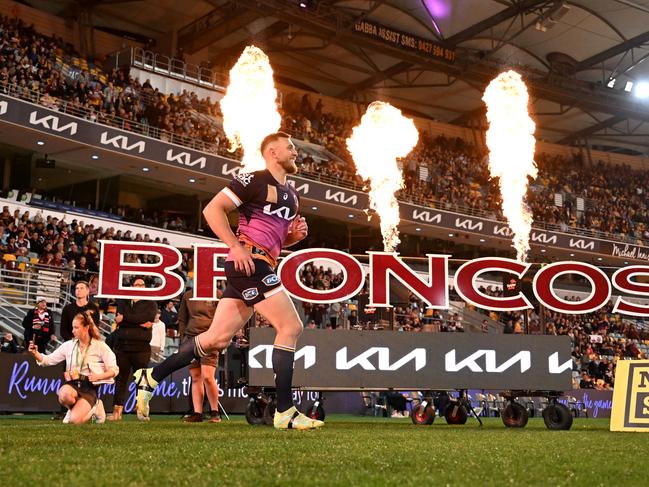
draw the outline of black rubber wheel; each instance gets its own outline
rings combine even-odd
[[[422,406],[421,404],[413,408],[410,414],[410,417],[414,425],[429,425],[433,424],[435,417],[435,409],[429,404]]]
[[[529,416],[528,410],[521,404],[517,402],[509,402],[502,412],[501,416],[504,426],[511,428],[524,428],[528,422]]]
[[[309,418],[324,421],[325,417],[325,411],[321,404],[318,403],[317,406],[315,403],[313,406],[309,408],[307,415]]]
[[[264,409],[266,404],[261,402],[259,399],[253,399],[248,402],[245,412],[245,416],[248,424],[253,425],[257,425],[264,424]]]
[[[276,403],[274,398],[270,398],[263,412],[263,422],[264,424],[272,426],[274,422],[274,416],[276,408]]]
[[[571,428],[573,421],[573,417],[568,407],[560,403],[555,403],[548,406],[543,410],[542,414],[546,427],[551,430],[568,430]]]
[[[457,401],[452,401],[449,405],[447,409],[445,414],[445,418],[448,424],[458,425],[467,423],[468,414],[466,408]]]

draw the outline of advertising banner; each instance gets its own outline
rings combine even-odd
[[[295,358],[294,387],[315,390],[337,389],[348,390],[362,389],[379,390],[392,388],[402,390],[449,389],[510,389],[566,391],[571,389],[572,361],[570,339],[566,336],[494,335],[463,333],[409,333],[384,331],[380,332],[305,330],[298,343]],[[256,386],[268,386],[273,385],[272,354],[275,331],[268,328],[250,329],[249,384]]]

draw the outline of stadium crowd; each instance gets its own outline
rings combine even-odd
[[[97,66],[90,66],[60,39],[40,35],[20,20],[1,17],[0,22],[0,92],[31,100],[37,93],[42,104],[51,108],[80,113],[94,121],[194,146],[201,141],[201,148],[237,159],[241,153],[228,153],[228,143],[221,126],[219,105],[208,98],[202,100],[194,93],[165,94],[156,89],[147,81],[142,84],[121,69],[104,70]],[[556,225],[564,229],[575,228],[603,231],[638,241],[649,238],[649,211],[644,193],[649,179],[648,172],[596,162],[587,166],[580,154],[569,158],[537,154],[539,175],[529,189],[528,202],[536,222]],[[399,196],[403,200],[429,205],[483,212],[488,217],[502,218],[497,183],[489,177],[485,154],[478,148],[460,139],[434,138],[423,132],[417,147],[403,162],[405,185]],[[316,161],[308,154],[301,154],[300,171],[305,177],[326,178],[335,183],[362,189],[364,184],[355,173],[345,142],[357,120],[345,119],[325,111],[321,99],[314,104],[308,94],[300,98],[287,96],[282,105],[282,128],[298,138],[320,145],[336,156],[327,161]],[[583,207],[576,199],[583,198]]]
[[[1,17],[0,22],[0,92],[33,101],[36,94],[40,103],[49,108],[80,114],[94,121],[190,145],[198,140],[206,144],[201,147],[235,159],[241,154],[228,152],[228,142],[220,126],[219,104],[185,91],[177,95],[161,93],[147,82],[142,84],[120,69],[104,71],[79,59],[73,48],[59,39],[42,36],[19,20]],[[539,175],[530,188],[528,200],[535,220],[568,228],[587,228],[616,234],[638,240],[649,239],[647,199],[644,193],[649,181],[649,173],[597,163],[588,166],[578,154],[571,158],[538,154]],[[402,162],[405,186],[399,197],[403,200],[448,208],[457,207],[484,212],[485,216],[501,218],[498,186],[489,176],[484,152],[461,139],[433,138],[424,133],[416,149]],[[161,241],[144,234],[100,228],[75,220],[68,222],[27,213],[10,213],[6,206],[0,215],[0,252],[7,257],[2,259],[3,273],[35,264],[65,270],[72,281],[93,279],[99,256],[98,240]],[[580,387],[608,388],[612,383],[612,368],[618,358],[643,356],[637,341],[649,338],[631,323],[615,319],[607,309],[588,316],[545,315],[547,333],[571,336],[576,371],[580,373]],[[357,122],[325,112],[321,100],[315,103],[308,97],[285,99],[282,108],[282,128],[303,140],[318,144],[335,156],[323,162],[301,153],[299,164],[302,175],[360,189],[365,185],[356,174],[344,142]],[[303,303],[304,326],[319,328],[383,329],[386,325],[378,319],[366,319],[358,301],[329,305]],[[395,307],[392,318],[394,329],[409,331],[465,331],[459,315],[431,312],[413,297]],[[182,231],[195,229],[185,218],[121,206],[114,212],[130,221]],[[309,264],[300,273],[304,285],[322,290],[338,286],[343,275]],[[504,332],[522,333],[521,320],[514,316],[499,316]],[[161,316],[168,328],[175,328],[173,313],[166,304]],[[183,274],[187,280],[193,267],[189,253],[183,253]],[[3,337],[3,351],[16,348],[10,337]],[[585,198],[583,209],[577,202],[576,197]],[[106,312],[110,303],[104,302],[103,307]],[[536,316],[530,328],[539,322]]]

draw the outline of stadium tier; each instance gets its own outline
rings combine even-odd
[[[450,484],[626,483],[627,464],[617,455],[617,465],[602,474],[606,461],[583,468],[583,447],[603,443],[598,458],[627,453],[633,444],[603,433],[606,425],[596,418],[616,417],[612,398],[627,397],[623,428],[645,429],[649,423],[649,86],[644,79],[649,8],[636,1],[376,0],[0,1],[0,414],[54,413],[60,423],[106,423],[97,447],[96,433],[60,434],[58,424],[33,436],[39,446],[70,442],[83,463],[118,471],[115,475],[83,469],[83,477],[71,477],[68,459],[62,472],[50,472],[54,484],[130,482],[139,485],[168,479],[176,483],[373,485],[422,478]],[[402,458],[398,452],[431,440],[419,434],[439,417],[455,428],[474,421],[492,436],[495,417],[508,428],[569,430],[599,438],[561,436],[562,443],[490,436],[478,450],[467,435],[464,452],[453,452],[454,439],[444,440],[444,453]],[[274,446],[252,460],[227,450],[244,437],[242,421],[227,414],[245,414],[245,422],[279,430],[317,430],[298,447],[288,431],[279,454]],[[13,454],[28,449],[35,428],[19,425],[7,444],[0,442],[11,486],[45,481],[31,449],[23,460]],[[173,421],[162,414],[181,414],[183,423],[207,423],[215,432],[194,428],[198,440],[188,446],[188,432],[164,427]],[[180,472],[188,451],[205,456],[203,441],[219,453]],[[348,427],[363,416],[367,445],[354,445]],[[307,481],[301,458],[292,458],[297,447],[320,469]],[[396,435],[400,418],[417,425],[410,442]],[[628,485],[641,485],[644,477],[634,470]],[[124,457],[125,479],[111,452]]]

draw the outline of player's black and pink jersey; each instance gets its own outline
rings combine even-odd
[[[267,169],[250,173],[241,173],[222,191],[237,205],[239,212],[239,221],[238,234],[266,251],[276,260],[287,237],[291,221],[297,216],[299,205],[299,198],[295,189],[290,184],[281,185]]]

